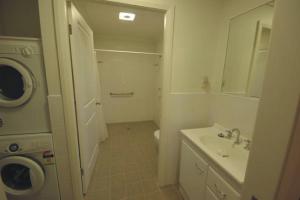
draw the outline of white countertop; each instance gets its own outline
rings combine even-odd
[[[240,184],[242,185],[244,182],[247,165],[249,153],[249,151],[244,149],[245,144],[233,145],[235,138],[229,139],[219,137],[218,134],[222,132],[224,133],[224,129],[220,126],[216,125],[215,126],[206,128],[191,129],[185,130],[181,130],[181,133],[191,142],[196,146],[215,163],[226,172],[230,176]],[[230,155],[228,157],[222,156],[226,154]]]

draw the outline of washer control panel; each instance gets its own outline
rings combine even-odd
[[[27,153],[33,153],[47,151],[53,151],[52,138],[50,134],[35,134],[37,135],[33,135],[13,136],[1,136],[0,139],[0,154],[4,154]]]

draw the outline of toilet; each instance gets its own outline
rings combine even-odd
[[[156,130],[154,133],[154,137],[157,149],[158,150],[159,149],[159,145],[160,133],[160,129]]]

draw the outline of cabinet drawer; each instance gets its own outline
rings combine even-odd
[[[239,200],[240,198],[240,194],[234,190],[234,188],[230,185],[216,172],[211,168],[209,168],[207,182],[207,184],[209,187],[220,200]]]

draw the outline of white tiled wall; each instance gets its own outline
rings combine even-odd
[[[212,94],[211,97],[209,118],[210,124],[217,123],[229,129],[234,128],[239,128],[242,135],[248,138],[252,138],[255,124],[257,111],[259,103],[259,99],[255,98],[250,98],[238,96],[229,95],[221,94]]]
[[[155,55],[147,55],[122,53],[100,52],[98,50],[97,55],[102,90],[102,100],[104,107],[104,115],[107,123],[132,122],[153,120],[159,117],[158,96],[158,78],[160,74],[159,57]],[[133,38],[99,36],[95,36],[95,47],[101,49],[107,49],[133,51],[138,51],[155,52],[156,45],[153,41],[141,40],[137,40]],[[127,93],[129,92],[134,92],[133,97],[112,97],[109,93]]]

